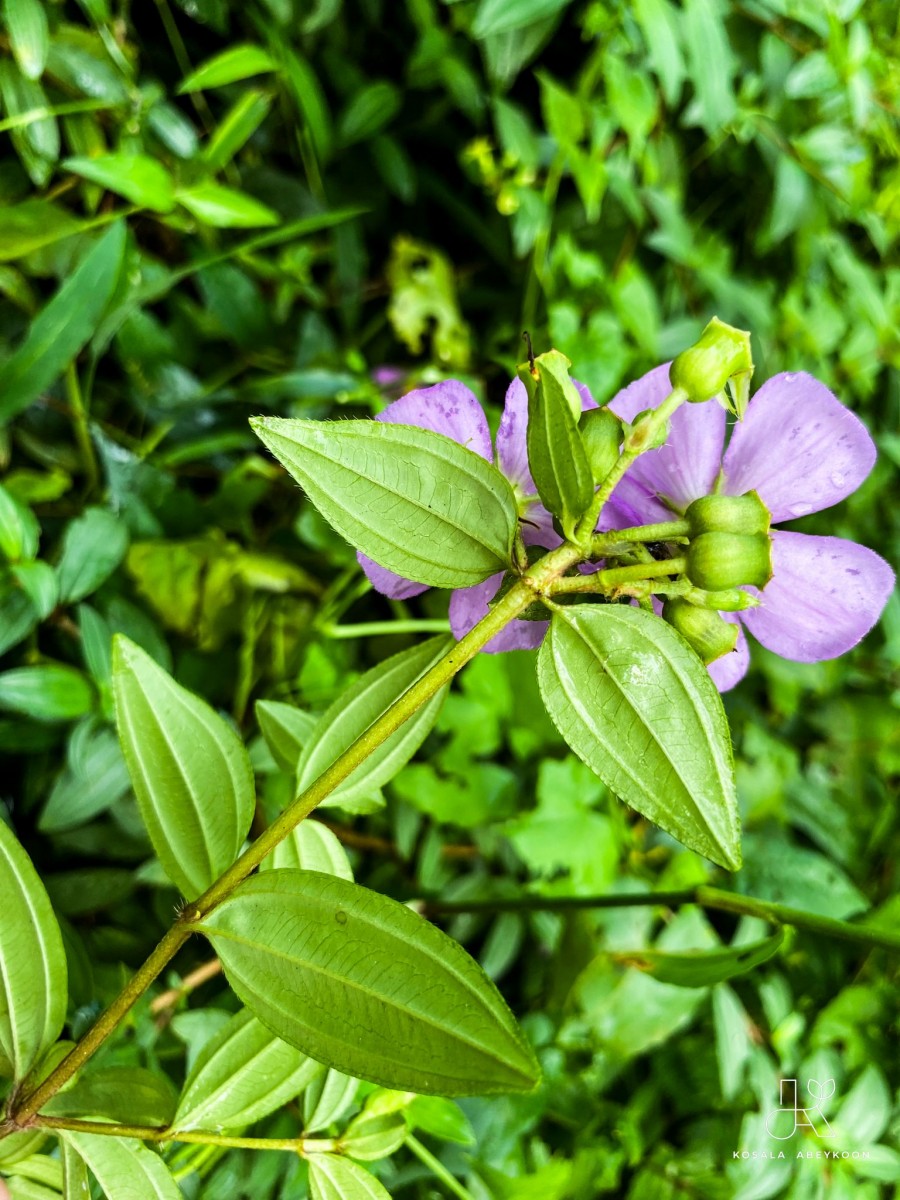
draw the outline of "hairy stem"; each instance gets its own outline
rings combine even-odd
[[[867,946],[900,952],[900,932],[828,917],[781,904],[702,885],[692,889],[639,893],[619,893],[589,896],[561,897],[527,896],[505,899],[454,902],[424,901],[416,907],[425,916],[453,915],[457,914],[543,911],[560,912],[573,910],[657,906],[671,908],[693,903],[704,908],[760,918],[772,923],[784,925]]]
[[[335,1152],[339,1149],[337,1139],[297,1138],[259,1138],[224,1135],[213,1131],[198,1130],[182,1131],[165,1127],[130,1125],[70,1118],[42,1117],[38,1116],[33,1123],[35,1127],[88,1133],[103,1136],[127,1137],[157,1143],[178,1142],[257,1150],[286,1150],[301,1154]]]
[[[433,1172],[446,1188],[461,1200],[473,1200],[471,1194],[427,1148],[413,1136],[409,1134],[405,1144],[420,1161]]]

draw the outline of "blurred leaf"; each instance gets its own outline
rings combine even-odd
[[[46,11],[40,0],[4,0],[3,13],[14,56],[23,74],[27,79],[36,80],[42,75],[46,62],[49,45],[49,30]]]
[[[214,88],[239,81],[258,74],[269,73],[278,69],[275,61],[260,47],[248,44],[234,46],[210,59],[192,72],[183,80],[178,89],[178,95],[210,88]]]
[[[790,844],[783,836],[751,834],[746,840],[744,868],[735,880],[740,891],[760,898],[843,920],[864,911],[870,903],[839,866],[818,852]]]
[[[785,932],[780,927],[775,933],[759,941],[716,949],[669,953],[652,950],[618,951],[612,955],[616,961],[638,969],[665,983],[683,987],[705,987],[720,983],[739,975],[745,974],[774,956],[783,942]]]
[[[335,423],[262,417],[250,420],[255,432],[301,486],[328,522],[355,547],[383,566],[414,581],[440,587],[462,587],[477,584],[508,565],[517,516],[511,486],[492,465],[444,435],[406,425],[360,421]],[[460,511],[459,496],[466,496],[465,511]]]
[[[122,264],[125,247],[125,224],[117,221],[92,247],[66,281],[31,324],[23,343],[0,367],[0,420],[7,421],[37,399],[56,379],[92,336],[113,293]]]
[[[170,1124],[175,1113],[176,1095],[166,1076],[141,1067],[111,1066],[81,1073],[73,1084],[57,1094],[41,1110],[55,1116],[105,1120],[127,1124],[163,1127]]]
[[[106,154],[95,158],[75,157],[65,159],[62,164],[64,168],[125,198],[133,204],[162,213],[170,212],[175,207],[176,197],[173,179],[164,166],[154,158],[139,154]]]
[[[0,820],[0,893],[3,897],[4,918],[0,928],[0,1075],[12,1074],[16,1080],[22,1080],[60,1035],[65,1019],[68,999],[66,962],[61,936],[46,891],[26,853],[6,824]]]
[[[281,218],[270,208],[244,193],[216,184],[207,182],[188,189],[180,189],[176,194],[177,201],[203,223],[219,228],[242,228],[278,224]]]
[[[0,709],[15,712],[42,722],[68,721],[83,716],[91,710],[95,701],[95,693],[89,681],[81,672],[70,666],[59,664],[46,663],[4,671],[0,676]]]
[[[241,1128],[261,1119],[299,1095],[316,1075],[324,1071],[320,1065],[271,1033],[247,1010],[242,1010],[205,1044],[186,1081],[172,1123],[179,1130]]]
[[[440,360],[451,368],[465,368],[470,360],[469,330],[459,311],[452,267],[448,259],[436,249],[406,237],[399,237],[394,240],[387,272],[391,293],[388,315],[397,336],[402,339],[414,354],[423,353],[423,338],[428,331],[433,339],[434,350]]]
[[[254,706],[260,730],[279,767],[295,776],[303,748],[319,722],[319,718],[293,705],[267,700],[258,700]]]
[[[556,15],[567,7],[571,0],[479,0],[472,29],[473,37],[484,38],[501,33],[509,32]]]
[[[371,137],[391,121],[401,107],[401,94],[395,85],[387,81],[377,81],[367,85],[354,94],[338,121],[338,135],[343,145],[348,146]]]
[[[264,120],[272,106],[273,98],[268,92],[249,90],[238,98],[216,127],[203,151],[203,159],[209,170],[215,173],[223,169],[241,149]]]
[[[626,802],[690,848],[733,871],[740,867],[740,839],[729,731],[718,692],[698,657],[669,626],[653,615],[632,607],[579,605],[557,610],[538,656],[538,674],[542,695],[550,716],[573,750]],[[659,705],[660,688],[668,698],[664,708]]]
[[[119,737],[141,813],[156,852],[169,878],[189,900],[207,889],[237,857],[252,820],[255,800],[252,769],[246,751],[235,732],[202,700],[180,686],[143,651],[121,635],[113,643],[113,677]]]
[[[36,557],[40,535],[40,526],[32,511],[0,484],[0,550],[8,561],[15,563],[23,559],[29,560]]]
[[[277,1035],[338,1069],[392,1087],[450,1095],[528,1090],[537,1082],[537,1064],[498,992],[458,944],[400,903],[336,877],[307,871],[277,870],[249,878],[197,926],[212,942],[239,997]],[[387,1024],[393,1032],[389,1041],[381,1033]]]
[[[75,520],[67,526],[63,539],[61,556],[57,568],[61,602],[74,603],[92,594],[108,577],[124,558],[128,545],[128,533],[122,521],[106,509],[89,507]]]
[[[129,776],[117,739],[111,730],[90,721],[77,727],[70,738],[67,764],[56,780],[39,819],[39,828],[46,833],[54,833],[81,825],[108,809],[125,795],[130,786]]]

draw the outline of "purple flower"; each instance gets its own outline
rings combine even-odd
[[[475,395],[464,384],[452,380],[412,391],[387,407],[376,420],[418,426],[450,437],[491,462],[494,457],[486,415]],[[551,516],[540,503],[528,466],[526,444],[527,394],[523,384],[516,378],[509,386],[496,440],[496,465],[512,485],[516,495],[525,543],[552,549],[562,543],[553,528]],[[453,634],[460,639],[488,612],[488,605],[498,590],[504,575],[502,571],[474,587],[453,591],[449,612]],[[360,553],[357,559],[376,590],[393,599],[406,599],[427,591],[427,587],[390,572]],[[541,643],[548,623],[514,620],[485,646],[487,652],[534,648]],[[577,384],[584,410],[597,407],[586,387]]]
[[[752,398],[743,421],[736,424],[724,455],[726,413],[715,400],[682,405],[672,417],[667,445],[640,456],[617,487],[601,524],[604,529],[668,520],[696,499],[712,492],[722,471],[722,493],[737,495],[756,489],[776,524],[833,506],[857,489],[875,465],[876,448],[864,426],[823,384],[804,372],[773,376]],[[895,576],[887,563],[871,550],[845,539],[774,530],[772,534],[773,577],[762,592],[746,588],[761,599],[760,607],[738,614],[722,613],[724,618],[742,623],[764,647],[787,659],[807,663],[837,657],[852,648],[876,623],[892,591]],[[619,393],[609,407],[627,422],[644,409],[657,407],[671,391],[668,364],[661,365]],[[741,629],[735,652],[713,663],[709,669],[720,690],[732,688],[746,673],[749,657],[747,642]]]

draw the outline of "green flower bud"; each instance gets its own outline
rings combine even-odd
[[[610,410],[604,407],[587,411],[583,413],[579,422],[579,430],[591,470],[594,483],[599,485],[607,476],[619,457],[619,449],[623,435],[623,426],[621,420]]]
[[[771,521],[771,515],[757,493],[753,491],[740,496],[710,495],[695,500],[686,510],[685,517],[690,523],[690,536],[695,537],[707,532],[754,534],[768,533]]]
[[[641,423],[656,411],[652,409],[646,409],[637,414],[631,424],[631,434],[629,438],[629,448],[641,452],[661,448],[666,442],[669,433],[668,422],[664,422],[655,429],[652,440],[645,441],[640,437],[641,429]]]
[[[727,386],[731,393],[731,402],[723,402],[741,419],[749,400],[749,383],[753,368],[749,332],[734,328],[714,317],[706,327],[697,343],[676,357],[670,369],[670,380],[673,387],[683,388],[690,402],[702,402],[714,397],[721,397]]]
[[[690,542],[687,557],[687,575],[691,582],[699,588],[714,591],[749,585],[764,588],[772,574],[771,540],[767,534],[749,534],[718,532],[704,532]]]
[[[663,618],[684,637],[706,665],[734,650],[738,635],[738,628],[736,624],[728,622],[717,613],[709,609],[697,607],[680,598],[666,600],[662,612]]]

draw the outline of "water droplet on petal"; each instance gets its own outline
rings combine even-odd
[[[836,487],[842,487],[845,483],[845,474],[839,471],[835,471],[831,473],[830,477],[832,484]]]
[[[792,515],[796,517],[801,517],[808,514],[812,511],[812,505],[804,503],[799,503],[789,506],[789,510]]]

